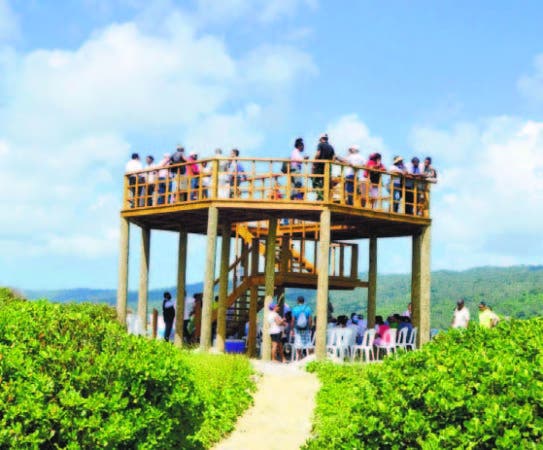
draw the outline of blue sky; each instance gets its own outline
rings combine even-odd
[[[352,143],[360,144],[364,153],[380,149],[388,164],[394,154],[433,156],[441,178],[433,193],[433,269],[459,269],[482,265],[541,264],[543,217],[539,210],[543,197],[543,47],[540,30],[543,17],[542,2],[460,1],[328,2],[321,0],[195,0],[191,2],[126,0],[0,0],[0,195],[4,212],[0,227],[0,284],[24,288],[115,287],[117,278],[118,222],[122,170],[131,151],[160,156],[181,142],[205,155],[217,146],[238,146],[246,156],[283,156],[289,153],[294,137],[301,135],[312,144],[320,132],[327,131],[340,154]],[[165,232],[152,235],[151,287],[174,285],[176,237]],[[381,241],[379,268],[382,273],[409,272],[410,243],[407,239]],[[202,238],[191,238],[189,282],[199,281],[203,275]],[[138,232],[133,228],[130,285],[135,288],[138,269]],[[366,256],[362,254],[360,268],[364,269]]]

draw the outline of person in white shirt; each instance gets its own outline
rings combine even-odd
[[[162,159],[157,166],[161,168],[158,171],[158,195],[157,204],[160,205],[164,204],[167,196],[168,196],[172,189],[171,181],[169,181],[169,171],[168,167],[170,163],[171,157],[170,153],[165,153]]]
[[[132,198],[130,201],[130,206],[134,208],[135,202],[134,202],[137,192],[137,197],[141,197],[144,188],[143,184],[145,181],[143,174],[137,172],[143,171],[143,167],[141,163],[140,158],[138,153],[132,153],[131,158],[127,163],[125,167],[125,173],[129,175],[129,190],[131,194]],[[140,206],[143,206],[141,198],[139,200]]]
[[[279,305],[275,303],[271,303],[269,306],[269,311],[267,318],[269,325],[269,332],[271,339],[272,346],[271,351],[271,360],[275,361],[279,358],[282,362],[286,362],[286,360],[282,348],[282,344],[281,339],[283,328],[286,324],[286,322],[279,314]]]
[[[291,199],[296,200],[303,200],[304,196],[303,189],[303,177],[295,175],[303,173],[303,161],[309,157],[303,153],[305,145],[302,138],[297,138],[295,141],[293,150],[292,150],[290,158],[290,170],[291,176],[292,190]]]
[[[147,206],[152,206],[154,202],[153,201],[153,196],[155,191],[157,172],[156,170],[148,171],[144,174],[146,180],[147,185],[146,188],[146,202]],[[154,158],[151,154],[146,157],[146,162],[147,164],[145,168],[147,170],[152,169],[157,169],[157,165],[154,162]]]
[[[348,155],[343,161],[350,165],[349,167],[345,168],[344,175],[345,173],[345,181],[346,203],[349,205],[353,205],[354,182],[355,174],[355,167],[359,167],[364,165],[364,159],[360,154],[358,145],[351,145],[348,150]],[[363,173],[364,172],[359,171],[360,179]]]
[[[457,308],[455,308],[453,316],[453,320],[451,326],[454,328],[468,328],[470,317],[469,309],[465,305],[464,299],[457,300]]]

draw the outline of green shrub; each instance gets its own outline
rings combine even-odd
[[[543,448],[543,318],[527,321],[511,321],[491,330],[475,327],[465,330],[452,330],[439,336],[420,350],[387,359],[381,364],[339,366],[328,363],[313,363],[308,369],[317,373],[323,385],[318,395],[313,437],[305,446],[309,449],[334,448],[423,448],[427,449],[450,448]]]
[[[242,400],[236,414],[250,403],[249,365],[247,359],[229,363],[230,358],[216,359],[224,370],[241,369],[238,376],[225,376],[226,394],[207,392],[201,379],[214,372],[216,385],[219,377],[214,368],[199,371],[198,356],[184,353],[165,343],[128,335],[114,320],[115,312],[109,307],[89,304],[55,305],[45,301],[29,302],[15,300],[2,291],[0,299],[0,448],[203,448],[236,422],[230,411],[216,420],[221,427],[215,434],[202,432],[212,416],[208,410],[210,397],[218,404],[238,401],[231,392],[237,391]]]

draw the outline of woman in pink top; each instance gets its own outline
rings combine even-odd
[[[365,176],[369,181],[370,185],[369,194],[370,198],[370,202],[372,209],[375,205],[376,201],[379,196],[379,186],[382,173],[380,172],[386,170],[385,166],[382,163],[382,157],[380,153],[372,153],[369,157],[366,167],[374,170],[365,170]]]
[[[387,332],[390,328],[389,325],[384,322],[382,316],[376,316],[376,326],[375,324],[376,332],[374,345],[379,345],[383,343],[388,343],[390,338]]]

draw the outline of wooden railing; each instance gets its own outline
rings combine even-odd
[[[165,205],[182,204],[208,200],[260,202],[280,202],[287,203],[300,202],[317,204],[334,203],[358,209],[368,209],[395,214],[430,217],[430,182],[423,177],[404,175],[336,162],[316,160],[306,160],[294,163],[287,159],[212,158],[199,161],[149,169],[125,175],[123,209],[136,209],[159,208]],[[192,171],[196,165],[198,173]]]

